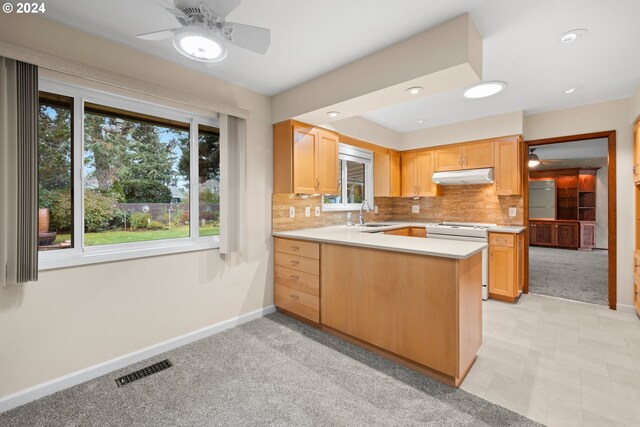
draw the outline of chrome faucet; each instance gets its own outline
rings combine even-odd
[[[361,206],[359,214],[359,224],[360,226],[364,225],[364,217],[363,210],[366,203],[366,211],[369,212],[370,210],[370,206],[367,200],[364,200],[361,205]]]

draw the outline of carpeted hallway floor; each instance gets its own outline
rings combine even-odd
[[[461,390],[448,387],[389,361],[280,314],[276,313],[227,331],[171,351],[152,359],[38,400],[0,415],[0,426],[236,426],[242,425],[349,426],[433,425],[444,426],[532,426],[538,424],[515,413]],[[173,367],[119,388],[115,384],[115,378],[166,358],[174,363]]]
[[[581,251],[551,248],[529,247],[529,291],[533,293],[601,305],[608,305],[608,250]]]

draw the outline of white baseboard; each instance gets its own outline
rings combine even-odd
[[[635,313],[635,307],[632,305],[621,304],[617,304],[617,310],[621,312]]]
[[[0,412],[3,412],[53,393],[101,376],[113,371],[149,358],[178,347],[185,345],[270,314],[276,311],[276,307],[272,305],[201,329],[142,349],[63,376],[0,398]]]

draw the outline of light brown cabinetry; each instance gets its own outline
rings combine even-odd
[[[470,169],[489,168],[494,166],[494,141],[480,141],[474,142],[466,143],[434,150],[435,160],[435,165],[434,167],[436,172]]]
[[[545,221],[535,220],[529,220],[529,241],[530,245],[539,246],[560,247],[564,248],[577,249],[580,244],[580,223],[577,221],[571,221],[549,220]]]
[[[524,268],[523,233],[517,234],[489,233],[489,292],[490,298],[513,302],[517,299],[522,292],[524,283]]]
[[[338,148],[339,138],[338,134],[319,128],[292,121],[288,121],[274,125],[274,193],[323,194],[339,194]]]
[[[319,304],[320,286],[320,245],[315,243],[278,238],[274,238],[274,281],[275,305],[282,310],[316,323],[320,322]]]
[[[374,151],[374,197],[399,197],[401,194],[401,160],[400,153],[396,151],[390,150],[388,152]]]
[[[495,143],[495,160],[494,179],[497,195],[522,195],[523,179],[522,162],[523,164],[522,151],[522,141],[520,136],[500,138]]]
[[[633,156],[634,162],[633,169],[634,181],[636,184],[640,184],[640,120],[634,125],[634,143]]]
[[[433,182],[432,178],[434,171],[434,150],[425,150],[425,151],[402,153],[401,157],[402,181],[402,197],[425,196],[438,196],[438,188]]]
[[[395,235],[407,236],[414,237],[420,237],[424,238],[427,234],[426,232],[426,228],[422,227],[407,227],[403,228],[385,231],[384,234]]]
[[[634,257],[634,305],[637,313],[640,317],[640,250],[635,250]]]

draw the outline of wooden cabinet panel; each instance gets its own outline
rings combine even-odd
[[[275,287],[275,305],[283,309],[317,323],[320,321],[319,306],[320,305],[318,296],[314,296],[282,285],[276,284]]]
[[[318,243],[280,238],[274,238],[274,251],[279,252],[316,259],[319,259],[319,253],[320,251]]]
[[[409,227],[405,227],[407,228],[403,228],[385,231],[384,234],[394,235],[405,236],[410,236],[410,233],[411,231]]]
[[[596,227],[596,223],[593,221],[580,221],[580,249],[589,250],[593,249],[595,247]]]
[[[637,312],[640,316],[640,250],[636,250],[634,254],[634,265],[635,263],[634,272],[634,304]]]
[[[522,150],[520,137],[514,137],[512,138],[499,140],[495,142],[495,157],[494,180],[496,188],[497,195],[522,195],[523,178],[522,165]]]
[[[518,250],[517,255],[517,284],[518,284],[517,288],[519,293],[524,292],[524,233],[522,233],[517,236],[517,246]]]
[[[393,197],[400,197],[402,192],[401,181],[401,157],[400,153],[395,151],[390,151],[390,186],[389,195]]]
[[[402,176],[401,180],[402,186],[402,197],[408,197],[417,195],[416,169],[417,165],[417,153],[413,152],[411,153],[403,153],[401,156],[401,166]]]
[[[634,126],[634,147],[633,151],[634,155],[634,162],[633,169],[634,181],[636,184],[640,184],[640,121]]]
[[[312,274],[299,271],[286,267],[276,265],[274,269],[274,281],[276,285],[282,285],[315,296],[319,296],[319,276]]]
[[[555,241],[554,237],[555,231],[554,222],[538,221],[530,221],[531,225],[533,228],[533,233],[532,231],[533,238],[531,238],[531,244],[534,244],[544,246],[551,246],[555,245]]]
[[[338,165],[338,149],[339,139],[338,135],[324,130],[318,130],[318,140],[316,157],[317,159],[317,176],[318,180],[316,193],[321,194],[338,194],[340,189]]]
[[[515,235],[512,234],[492,233],[491,232],[489,240],[489,244],[493,246],[501,246],[514,247]]]
[[[293,131],[293,193],[308,194],[315,194],[317,185],[316,164],[316,154],[318,139],[318,133],[312,128],[294,126]]]
[[[558,221],[555,225],[556,231],[556,246],[560,247],[573,248],[577,249],[579,246],[579,223],[575,222],[562,222]]]
[[[275,265],[279,266],[295,269],[295,270],[317,275],[319,274],[319,263],[317,259],[308,258],[277,252],[276,251],[274,255]]]
[[[417,237],[426,238],[427,235],[426,228],[418,227],[411,227],[410,234],[413,237]]]
[[[463,169],[473,169],[494,167],[494,141],[482,141],[484,142],[470,143],[463,144],[463,151],[462,155],[463,165]]]
[[[391,182],[390,173],[390,156],[388,153],[374,152],[374,168],[373,172],[374,176],[374,197],[386,197],[391,195],[390,182]]]
[[[506,246],[490,246],[489,250],[490,254],[489,269],[489,293],[495,295],[511,298],[514,296],[514,287],[516,282],[514,256],[515,248]]]
[[[417,179],[417,192],[419,196],[436,196],[436,185],[433,183],[432,178],[434,171],[434,155],[433,151],[430,150],[417,153],[416,171]]]
[[[436,172],[459,170],[462,168],[462,164],[463,150],[461,145],[456,145],[450,147],[442,148],[434,150],[435,163],[434,167]]]

